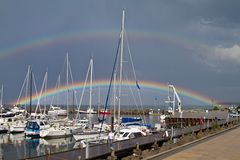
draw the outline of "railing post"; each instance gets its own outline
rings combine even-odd
[[[87,139],[86,140],[86,146],[85,150],[86,148],[85,153],[85,158],[88,159],[89,157],[89,143]]]
[[[136,149],[134,149],[133,153],[134,151],[133,155],[136,157],[141,158],[142,153],[141,149],[140,151],[139,143],[136,143]]]

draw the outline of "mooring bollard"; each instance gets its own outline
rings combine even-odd
[[[174,130],[172,125],[171,130],[171,142],[173,140],[174,134]]]
[[[111,156],[115,156],[115,152],[114,148],[111,147]]]
[[[46,158],[44,159],[48,160],[50,156],[51,153],[50,148],[46,148],[48,149],[45,149]]]
[[[139,143],[136,143],[136,149],[134,149],[133,154],[135,157],[139,157],[140,158],[142,153],[141,149],[140,151]]]
[[[139,143],[136,143],[136,149],[139,150]]]
[[[115,156],[115,150],[112,146],[110,149],[111,149],[111,155],[107,157],[107,160],[116,160],[117,158],[117,156]]]
[[[157,150],[159,147],[157,143],[157,140],[155,138],[154,144],[151,146],[152,150]]]

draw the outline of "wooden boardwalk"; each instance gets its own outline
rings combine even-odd
[[[239,147],[240,149],[240,129],[238,126],[238,128],[225,133],[223,135],[215,137],[214,138],[210,140],[192,147],[180,152],[173,155],[164,159],[168,160],[183,160],[187,159],[196,160],[209,160],[207,159],[216,160],[239,160],[240,158]]]

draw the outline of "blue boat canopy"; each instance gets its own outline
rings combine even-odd
[[[122,117],[121,123],[125,123],[134,122],[138,122],[143,120],[139,117]]]

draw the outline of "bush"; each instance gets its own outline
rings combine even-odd
[[[213,110],[217,111],[215,110],[219,110],[220,109],[216,106],[214,106],[213,109]]]

